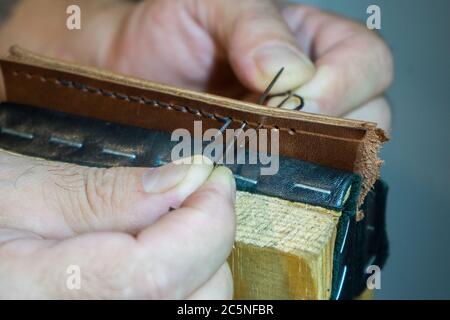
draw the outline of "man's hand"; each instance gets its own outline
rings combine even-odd
[[[0,298],[48,298],[52,299],[71,298],[108,298],[112,299],[133,298],[173,299],[186,298],[199,299],[232,298],[232,279],[226,260],[233,244],[235,227],[234,204],[235,190],[234,179],[229,170],[223,167],[214,170],[210,160],[194,157],[194,164],[171,164],[157,169],[129,168],[96,169],[17,156],[2,152],[0,158]],[[78,266],[81,278],[79,291],[68,286],[69,266]],[[178,209],[169,212],[170,207]]]

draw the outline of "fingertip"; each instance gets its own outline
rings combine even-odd
[[[278,93],[290,90],[297,87],[301,86],[312,78],[315,72],[315,67],[308,57],[298,49],[289,44],[279,43],[261,46],[253,52],[252,58],[257,70],[254,81],[259,90],[262,91],[268,86],[278,72],[283,68],[283,72],[277,80],[271,90],[271,93]]]
[[[306,112],[322,114],[333,116],[341,116],[342,109],[340,98],[340,93],[345,91],[347,82],[343,77],[339,78],[339,75],[333,67],[323,65],[318,68],[316,73],[313,78],[294,92],[305,99],[305,104],[302,111]]]
[[[152,210],[158,213],[157,217],[179,207],[184,201],[198,190],[207,180],[213,170],[213,162],[208,158],[201,155],[194,156],[176,160],[162,167],[156,168],[144,173],[143,178],[143,183],[146,194],[144,203],[141,207],[145,208],[151,206]]]
[[[199,188],[208,178],[213,170],[213,162],[208,158],[201,155],[196,155],[186,160],[190,163],[190,167],[182,181],[176,186],[177,192],[181,198],[187,197],[190,194]]]
[[[215,168],[204,184],[183,202],[181,209],[192,209],[205,213],[206,222],[211,230],[216,229],[215,236],[228,240],[222,242],[231,246],[234,240],[235,230],[235,210],[236,188],[235,180],[231,170],[223,166]]]
[[[218,188],[229,197],[234,205],[235,201],[236,191],[236,187],[235,180],[233,174],[230,169],[224,166],[220,166],[215,169],[208,178],[206,186],[210,187],[212,184],[214,188]]]

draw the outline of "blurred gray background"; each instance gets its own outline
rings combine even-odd
[[[387,95],[393,110],[393,125],[392,138],[382,151],[382,158],[386,161],[381,174],[390,186],[387,224],[391,247],[391,253],[387,265],[382,272],[381,289],[376,291],[376,297],[380,299],[450,299],[450,137],[450,0],[301,0],[296,2],[313,4],[364,22],[367,18],[366,9],[372,3],[381,7],[381,33],[392,49],[395,59],[395,80]]]

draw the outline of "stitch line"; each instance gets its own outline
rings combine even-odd
[[[5,127],[1,127],[0,129],[0,133],[14,136],[19,137],[25,139],[32,140],[34,139],[34,135],[31,133],[24,132],[18,131],[14,129]]]
[[[66,139],[56,136],[52,135],[52,137],[51,135],[48,141],[50,141],[49,142],[58,144],[65,145],[79,149],[83,147],[83,143],[78,141],[74,141]]]
[[[28,72],[12,70],[12,76],[25,76],[25,78],[30,80],[36,78],[43,82],[52,83],[56,85],[92,94],[98,94],[106,97],[124,101],[138,103],[152,106],[167,110],[174,110],[179,112],[190,113],[199,117],[204,117],[219,121],[224,118],[228,118],[215,114],[206,112],[206,111],[184,106],[180,106],[160,101],[149,99],[143,96],[130,96],[122,93],[109,91],[105,89],[93,87],[88,85],[65,79],[47,77],[40,75],[32,74]],[[295,128],[285,128],[275,125],[263,124],[255,122],[249,122],[244,120],[229,118],[234,122],[237,122],[241,124],[245,122],[252,127],[261,128],[265,128],[271,130],[276,130],[285,131],[291,135],[298,133]]]

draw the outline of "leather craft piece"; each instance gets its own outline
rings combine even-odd
[[[233,122],[231,128],[238,128],[244,121],[251,128],[279,129],[280,141],[280,153],[283,155],[362,175],[363,183],[359,204],[380,175],[379,170],[381,162],[378,158],[378,153],[381,143],[387,140],[386,134],[373,123],[335,118],[295,111],[271,108],[221,97],[162,85],[63,62],[36,55],[16,47],[12,47],[10,56],[0,61],[5,82],[7,101],[55,110],[117,123],[170,132],[178,128],[185,128],[193,132],[192,123],[196,120],[202,120],[203,130],[221,127],[224,118],[231,118]]]

